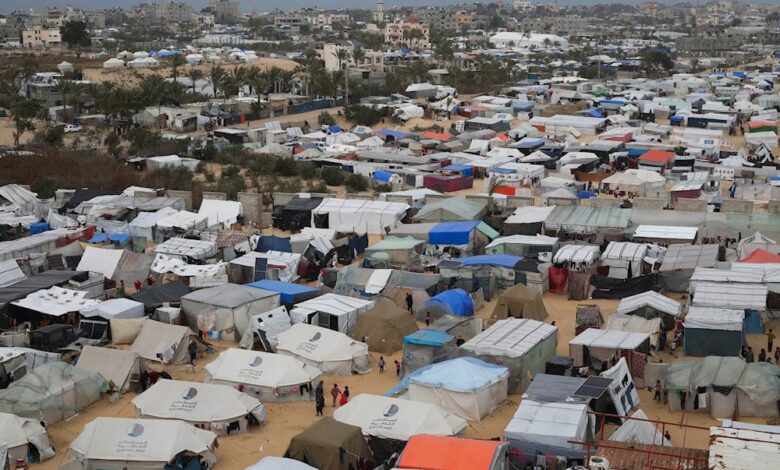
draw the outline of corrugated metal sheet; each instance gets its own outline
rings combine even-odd
[[[712,244],[706,245],[671,244],[668,248],[667,252],[664,257],[664,261],[659,269],[660,272],[666,272],[687,269],[693,269],[699,267],[713,267],[717,259],[718,251],[718,245]]]
[[[681,470],[708,470],[707,462],[708,454],[706,450],[640,444],[611,441],[599,441],[600,447],[598,447],[597,455],[609,460],[611,470],[634,470],[654,467]],[[668,455],[651,454],[651,452],[663,453]]]
[[[711,283],[702,282],[696,284],[696,291],[693,300],[693,305],[697,306],[727,308],[744,309],[765,310],[768,292],[768,288],[764,285],[750,284],[733,284]]]

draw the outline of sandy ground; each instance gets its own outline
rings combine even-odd
[[[291,438],[317,420],[312,401],[289,403],[266,403],[267,422],[259,427],[251,428],[249,433],[219,438],[217,469],[241,469],[267,455],[282,456]],[[67,460],[67,447],[87,423],[99,416],[118,417],[135,417],[131,401],[136,394],[129,393],[113,402],[107,397],[92,405],[70,420],[50,425],[49,432],[57,451],[56,457],[33,468],[56,469]],[[687,429],[679,425],[709,426],[718,424],[706,414],[672,413],[666,406],[653,402],[651,392],[642,390],[640,407],[652,418],[676,424],[667,426],[675,445],[706,449],[708,445],[708,434],[707,430]],[[615,312],[618,300],[594,300],[582,302],[567,301],[565,296],[548,294],[543,298],[550,316],[548,322],[555,321],[559,329],[558,355],[568,355],[568,341],[573,338],[576,305],[580,303],[593,303],[599,305],[605,316]],[[324,378],[326,392],[335,382],[342,388],[348,384],[353,397],[361,393],[382,394],[398,383],[392,365],[395,359],[401,360],[401,352],[385,357],[389,370],[380,375],[376,366],[379,354],[371,353],[374,370],[363,376],[328,376]],[[479,422],[471,422],[466,432],[467,437],[487,439],[500,437],[522,398],[518,395],[510,395],[507,401],[486,419]],[[205,365],[216,358],[216,354],[209,354],[199,359],[194,374],[182,366],[169,366],[165,369],[176,379],[199,382],[203,380]],[[751,335],[748,340],[756,351],[765,346],[764,336]],[[476,314],[487,318],[494,307],[494,301],[485,304]],[[217,352],[229,347],[231,343],[217,342]],[[324,414],[331,415],[334,409],[329,400]],[[746,418],[748,422],[767,423],[766,419]],[[664,361],[681,359],[662,354]],[[607,437],[613,429],[609,427],[605,430]],[[779,320],[771,327],[780,328]]]

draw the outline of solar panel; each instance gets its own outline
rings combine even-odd
[[[575,391],[574,396],[586,398],[597,399],[603,395],[603,394],[608,388],[612,382],[611,378],[595,377],[590,377]]]

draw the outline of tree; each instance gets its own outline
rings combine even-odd
[[[196,82],[203,79],[205,75],[203,71],[196,68],[192,68],[188,71],[187,75],[191,83],[192,92],[193,94],[197,93],[196,86]]]
[[[349,120],[359,125],[372,126],[380,122],[384,115],[383,111],[375,107],[371,107],[358,104],[345,106],[344,111],[345,117]]]
[[[322,125],[332,126],[336,124],[336,122],[332,115],[326,111],[322,111],[319,115],[318,118],[318,122],[321,126]]]
[[[339,186],[343,184],[345,179],[344,174],[339,168],[331,167],[324,167],[322,170],[322,178],[325,183],[330,186]]]
[[[18,96],[11,97],[9,109],[13,117],[14,127],[12,134],[15,149],[20,146],[20,140],[24,133],[35,130],[35,120],[43,118],[43,110],[37,102],[29,101],[22,97]]]
[[[368,182],[366,178],[362,175],[355,173],[348,176],[345,182],[345,185],[348,190],[352,192],[357,192],[364,191],[368,189]]]
[[[365,59],[366,55],[365,51],[361,48],[359,47],[355,47],[352,52],[351,55],[352,60],[354,63],[357,68],[361,62]]]
[[[218,98],[218,93],[223,90],[222,89],[227,79],[227,74],[225,70],[221,67],[217,66],[213,66],[209,71],[208,80],[212,87],[213,93],[214,98]]]
[[[692,70],[693,73],[697,73],[698,72],[698,68],[700,64],[700,60],[695,58],[690,59],[690,63]]]
[[[674,63],[668,52],[660,48],[650,48],[643,50],[640,54],[642,67],[643,67],[648,75],[653,76],[653,75],[658,76],[662,71],[667,72],[674,68]]]
[[[181,54],[175,54],[171,59],[170,63],[172,68],[171,72],[171,76],[176,83],[178,76],[178,71],[180,67],[186,64],[186,60],[182,56]]]
[[[70,21],[66,21],[60,29],[61,39],[71,48],[87,47],[91,45],[91,40],[86,22],[75,20]]]

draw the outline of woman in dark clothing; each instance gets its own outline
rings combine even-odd
[[[323,384],[324,383],[320,382],[315,390],[315,398],[316,416],[323,416],[323,410],[325,406],[325,402]]]

